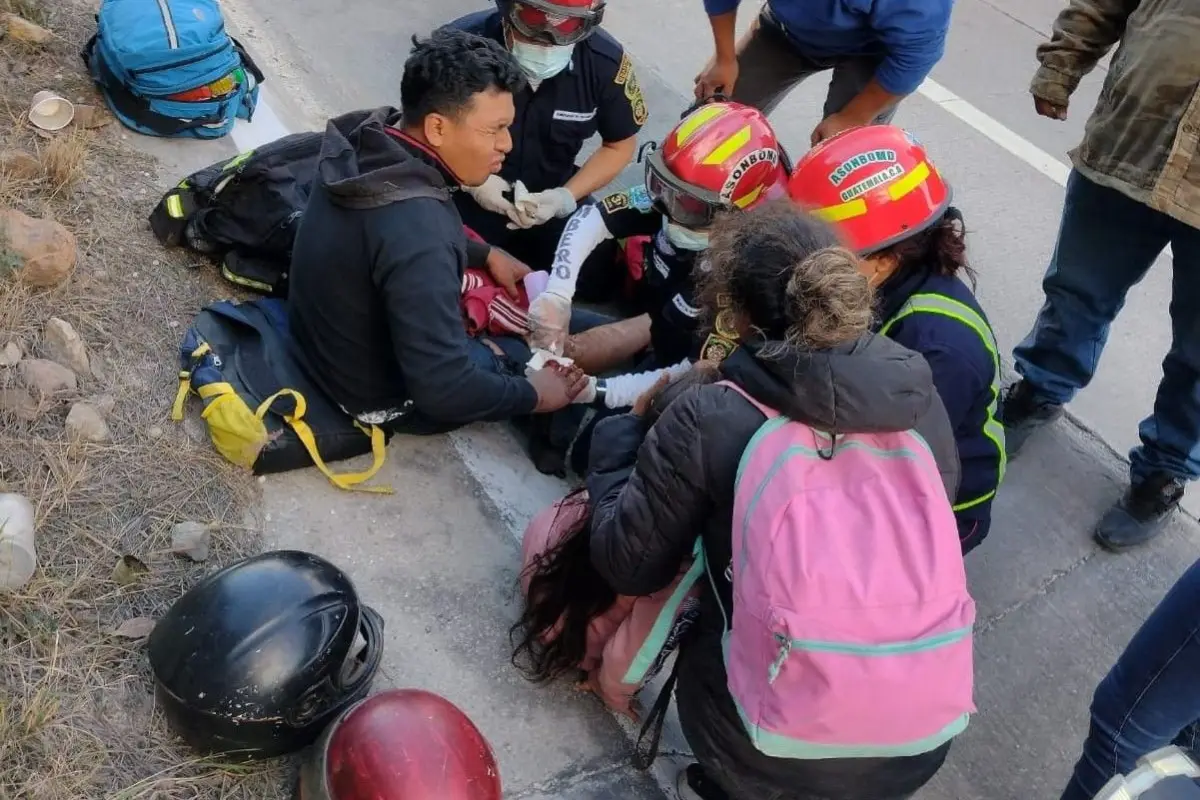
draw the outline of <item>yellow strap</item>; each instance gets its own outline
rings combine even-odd
[[[391,486],[359,486],[376,475],[384,463],[386,453],[384,432],[377,426],[371,426],[370,435],[372,449],[373,463],[367,470],[354,473],[334,473],[325,463],[318,450],[312,430],[302,418],[306,410],[306,402],[301,394],[291,389],[283,389],[264,400],[256,411],[256,416],[261,420],[269,410],[274,401],[283,396],[290,396],[294,399],[296,407],[293,414],[283,416],[288,425],[293,429],[318,469],[332,483],[342,490],[387,494],[395,493]]]
[[[182,421],[188,393],[191,388],[190,380],[191,376],[191,370],[180,370],[179,377],[180,384],[172,408],[171,417],[172,421]],[[190,357],[195,360],[211,351],[211,347],[204,341],[199,346],[191,352]]]
[[[179,377],[179,385],[175,399],[172,407],[171,418],[174,422],[182,421],[184,413],[184,409],[190,388],[190,372],[186,371],[181,371]]]

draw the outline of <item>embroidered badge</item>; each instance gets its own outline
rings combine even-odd
[[[615,84],[623,86],[625,97],[629,100],[634,121],[639,127],[644,125],[648,118],[648,111],[642,91],[636,75],[629,54],[624,53],[618,71],[614,79]]]

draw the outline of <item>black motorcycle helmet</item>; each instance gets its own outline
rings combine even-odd
[[[360,603],[353,584],[339,568],[312,554],[295,551],[276,551],[249,558],[213,574],[182,596],[158,623],[149,638],[149,659],[156,683],[156,695],[171,729],[199,752],[258,759],[290,754],[311,744],[330,720],[367,694],[382,657],[384,621],[374,610]]]

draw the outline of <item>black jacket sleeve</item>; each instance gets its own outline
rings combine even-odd
[[[467,266],[474,269],[485,269],[486,265],[487,259],[491,252],[491,246],[486,243],[475,240],[468,237],[466,248],[467,258]]]
[[[597,426],[591,464],[596,468],[586,483],[593,508],[591,551],[594,566],[618,594],[640,596],[664,589],[675,577],[683,560],[692,550],[712,507],[705,474],[699,412],[702,404],[698,389],[690,389],[671,403],[647,434],[636,454],[636,464],[632,464],[636,428],[642,421],[627,415],[606,420]]]
[[[387,305],[392,342],[410,397],[416,408],[432,419],[452,423],[501,420],[532,412],[537,402],[536,392],[528,380],[482,369],[469,357],[469,342],[460,311],[460,251],[441,236],[411,236],[409,227],[396,225],[381,233],[374,260],[374,279]]]

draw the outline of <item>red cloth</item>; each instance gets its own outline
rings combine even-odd
[[[651,236],[635,236],[627,238],[624,242],[623,253],[629,277],[634,282],[640,281],[645,271],[645,258],[646,246],[651,240]]]
[[[518,284],[519,300],[514,300],[487,273],[480,270],[469,269],[464,272],[461,303],[468,335],[475,336],[485,333],[502,336],[507,335],[526,336],[530,331],[528,316],[529,301],[523,285]]]

